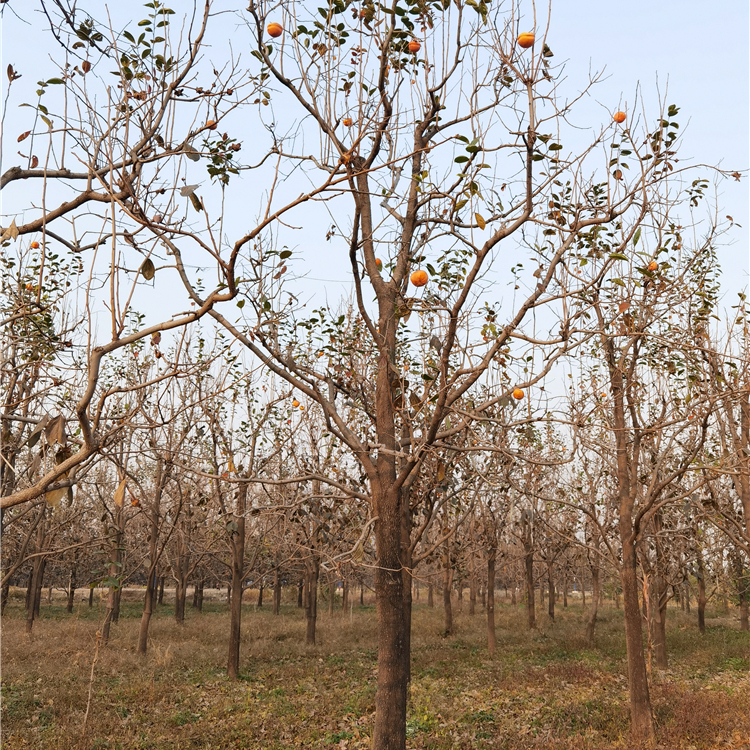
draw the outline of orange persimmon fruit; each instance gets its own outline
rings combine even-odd
[[[523,399],[524,395],[524,393],[522,389],[518,388],[515,388],[512,394],[515,399],[519,400]]]
[[[271,37],[276,38],[283,34],[283,27],[279,23],[273,22],[267,25],[267,29],[268,33]]]
[[[410,275],[410,280],[413,285],[417,287],[421,287],[426,285],[428,281],[428,275],[426,271],[420,269],[420,270],[415,271]]]
[[[626,115],[623,111],[619,111],[614,114],[613,118],[614,122],[618,123],[619,124],[623,123],[626,119]]]
[[[519,46],[525,49],[530,47],[534,45],[535,39],[535,34],[532,32],[526,32],[519,34],[517,41]]]
[[[417,53],[421,48],[421,44],[419,41],[415,40],[411,40],[408,45],[408,48],[409,52],[413,53]]]

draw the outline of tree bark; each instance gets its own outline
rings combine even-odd
[[[434,608],[434,585],[431,577],[428,583],[428,588],[427,605],[430,609]]]
[[[453,573],[450,562],[450,555],[446,548],[443,557],[443,573],[444,577],[443,584],[444,625],[444,636],[451,636],[453,629],[452,605],[451,598],[451,591],[452,577]]]
[[[555,591],[555,587],[553,575],[553,565],[548,562],[547,570],[547,574],[549,590],[548,605],[548,614],[551,620],[555,620],[555,604],[556,598]]]
[[[314,552],[306,562],[305,597],[306,631],[306,645],[315,645],[316,641],[317,599],[317,595],[319,572],[319,561]]]
[[[202,613],[203,605],[204,592],[204,588],[205,582],[203,578],[200,578],[196,585],[195,595],[195,606],[198,612]]]
[[[281,576],[277,567],[274,572],[273,604],[273,614],[277,616],[280,612],[281,596],[282,593]]]
[[[165,576],[161,575],[158,579],[158,593],[157,604],[162,605],[163,603],[165,587]]]
[[[707,602],[705,580],[705,572],[703,560],[700,554],[697,560],[697,574],[696,572],[698,587],[697,607],[698,609],[698,625],[701,635],[705,634],[706,629],[705,622],[705,610]]]
[[[75,597],[75,592],[77,583],[78,551],[76,549],[73,563],[70,568],[67,596],[67,605],[66,607],[68,614],[73,612]]]
[[[230,631],[227,669],[228,679],[236,680],[239,674],[243,588],[245,573],[245,516],[247,489],[247,484],[243,483],[237,489],[236,511],[233,530],[230,543],[232,555],[232,566],[230,616]]]
[[[304,608],[303,594],[304,588],[304,578],[301,578],[298,584],[297,599],[297,608]]]
[[[533,550],[529,547],[527,547],[524,559],[525,563],[525,576],[527,603],[527,619],[528,629],[532,630],[536,628],[535,611],[535,594],[533,574]]]
[[[494,606],[496,549],[496,548],[492,547],[489,551],[487,561],[487,584],[486,607],[487,622],[488,652],[491,656],[495,653],[496,647],[495,617]]]
[[[587,615],[586,630],[586,641],[590,644],[593,642],[598,612],[599,593],[600,585],[600,569],[597,561],[591,561],[590,567],[592,578],[592,585],[593,589],[592,596],[592,605]]]
[[[263,604],[263,594],[264,586],[262,580],[259,585],[257,603],[257,608],[262,610]]]

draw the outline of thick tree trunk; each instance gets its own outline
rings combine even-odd
[[[404,580],[401,556],[402,552],[403,512],[401,492],[392,487],[381,496],[375,498],[375,507],[378,518],[375,529],[377,560],[375,576],[378,628],[378,675],[373,750],[404,750],[406,741],[406,714],[409,656],[405,651],[407,647],[406,628]],[[386,466],[384,473],[390,477],[392,467]]]
[[[623,560],[621,570],[621,581],[623,596],[628,673],[632,736],[634,741],[644,743],[652,742],[654,737],[649,690],[643,644],[642,624],[638,598],[638,587],[635,549],[631,536],[621,527],[621,535],[623,550]]]
[[[491,656],[495,653],[496,647],[495,619],[494,604],[496,549],[492,547],[489,551],[487,561],[487,589],[486,606],[487,622],[488,652]]]
[[[232,555],[232,569],[230,605],[230,631],[227,668],[227,675],[230,680],[236,680],[239,674],[243,588],[245,573],[245,515],[247,488],[247,484],[243,483],[237,488],[237,495],[235,519],[236,527],[233,531],[230,543]]]

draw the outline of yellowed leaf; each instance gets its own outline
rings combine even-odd
[[[124,501],[126,486],[126,479],[123,479],[119,484],[114,494],[114,502],[117,507],[122,507]]]
[[[480,213],[475,213],[475,217],[477,224],[481,230],[485,230],[486,224],[485,220]]]

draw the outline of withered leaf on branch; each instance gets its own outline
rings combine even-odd
[[[49,415],[45,415],[36,426],[30,435],[27,441],[27,446],[32,449],[36,444],[40,438],[42,433],[46,427],[49,421]]]
[[[155,268],[153,263],[150,258],[147,258],[141,266],[140,271],[141,274],[146,281],[149,281],[153,279],[155,275]]]
[[[50,445],[58,444],[65,448],[67,443],[66,426],[66,422],[63,415],[58,415],[50,420],[45,429],[45,433],[47,444]]]
[[[25,132],[18,136],[17,141],[19,143],[23,141],[30,136],[31,132],[30,130]]]
[[[117,488],[114,494],[114,502],[117,507],[122,507],[124,501],[126,486],[126,479],[122,479]]]
[[[10,239],[16,240],[19,235],[19,231],[16,224],[15,219],[13,219],[9,227],[4,230],[0,236],[0,243]]]
[[[180,188],[180,195],[183,197],[187,197],[194,193],[201,184],[192,184],[190,185],[186,185]]]
[[[189,197],[193,206],[196,211],[200,212],[203,209],[201,201],[199,197],[192,192]]]

